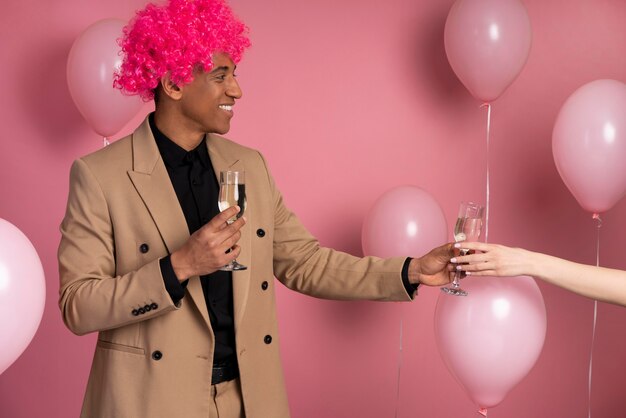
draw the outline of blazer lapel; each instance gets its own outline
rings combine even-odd
[[[251,244],[251,233],[249,224],[241,228],[242,235],[239,243],[241,250],[240,256],[236,258],[240,263],[248,267],[248,269],[233,272],[232,276],[233,288],[235,330],[240,325],[243,317],[249,293],[250,279],[250,270],[252,269]],[[228,141],[213,135],[207,135],[207,145],[210,158],[218,181],[220,177],[220,171],[230,170],[233,171],[244,170],[243,162],[239,161],[234,150]],[[248,205],[247,206],[243,215],[250,221],[252,214]]]
[[[133,134],[133,170],[129,170],[128,174],[137,191],[150,213],[170,254],[184,244],[189,237],[188,227],[177,197],[153,136],[147,118],[144,122]],[[208,312],[199,277],[192,277],[188,283],[187,290],[210,330],[211,327]]]

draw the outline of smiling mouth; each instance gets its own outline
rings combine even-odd
[[[226,111],[232,112],[233,106],[234,105],[219,105],[219,108]]]

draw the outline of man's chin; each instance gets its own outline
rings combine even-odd
[[[212,130],[208,133],[215,133],[213,134],[223,135],[227,134],[230,130],[230,125],[229,125],[225,127],[216,128],[210,129]]]

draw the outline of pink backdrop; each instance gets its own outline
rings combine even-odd
[[[485,112],[458,81],[447,62],[443,42],[443,28],[452,0],[335,1],[277,0],[271,2],[235,0],[232,6],[251,28],[254,45],[239,67],[239,79],[244,91],[229,137],[264,152],[287,202],[323,244],[361,255],[360,234],[363,218],[377,197],[392,187],[409,184],[428,190],[440,203],[451,226],[461,199],[485,200]],[[6,0],[0,18],[0,60],[3,64],[2,137],[0,141],[0,216],[20,228],[38,249],[47,277],[47,301],[41,326],[30,347],[0,378],[0,416],[8,418],[59,417],[78,416],[96,336],[77,337],[64,328],[57,305],[58,285],[56,250],[67,193],[68,174],[71,160],[101,147],[101,141],[84,122],[70,99],[65,80],[65,61],[74,38],[91,23],[108,16],[128,19],[144,0],[78,1]],[[559,178],[551,153],[551,130],[560,106],[576,88],[599,77],[626,81],[626,3],[622,0],[524,0],[533,26],[533,43],[527,64],[517,80],[493,106],[492,119],[490,241],[522,246],[587,263],[595,263],[596,224],[578,205]],[[278,286],[281,344],[293,417],[425,417],[474,416],[474,406],[448,372],[435,346],[432,317],[439,290],[423,289],[415,303],[333,302],[304,297]],[[589,356],[594,302],[539,282],[547,307],[548,329],[544,349],[534,369],[488,417],[586,417]],[[626,412],[625,309],[600,303],[595,347],[592,402],[594,417],[618,417]],[[622,201],[603,217],[601,265],[625,270],[626,201]],[[404,325],[399,400],[397,382],[401,320]],[[462,179],[454,173],[457,168],[469,164],[476,169]],[[127,134],[139,122],[139,117],[122,131]],[[307,156],[294,162],[293,155]]]

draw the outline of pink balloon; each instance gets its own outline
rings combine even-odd
[[[125,22],[117,19],[105,19],[97,22],[90,26],[74,41],[68,57],[67,68],[67,80],[70,93],[73,100],[82,115],[95,132],[104,137],[109,137],[120,131],[138,112],[144,104],[138,96],[126,96],[113,87],[113,74],[122,64],[121,50],[116,40],[121,37]]]
[[[45,301],[45,282],[43,269],[40,260],[34,247],[25,235],[17,228],[7,221],[0,219],[0,319],[0,371],[0,375],[21,355],[32,339],[38,327],[42,317]]]
[[[500,96],[519,74],[526,62],[529,52],[532,38],[530,20],[522,3],[517,0],[457,0],[453,5],[447,17],[444,34],[445,50],[451,66],[458,77],[474,97],[486,102],[491,102]]]
[[[428,252],[433,248],[446,243],[447,227],[444,215],[439,205],[431,195],[422,189],[411,186],[402,186],[393,189],[380,196],[366,216],[362,229],[362,247],[365,255],[372,255],[384,258],[400,256],[420,256]]]
[[[473,277],[463,280],[462,287],[470,293],[466,298],[440,294],[435,311],[435,335],[439,351],[448,368],[472,400],[481,408],[493,407],[500,403],[511,389],[519,383],[533,367],[543,347],[546,331],[546,310],[541,292],[533,279],[525,276],[510,278]]]
[[[585,210],[596,213],[605,212],[615,205],[626,193],[626,84],[615,80],[604,79],[590,82],[577,89],[566,101],[559,112],[553,129],[552,144],[553,155],[558,170],[564,182],[579,203]]]

